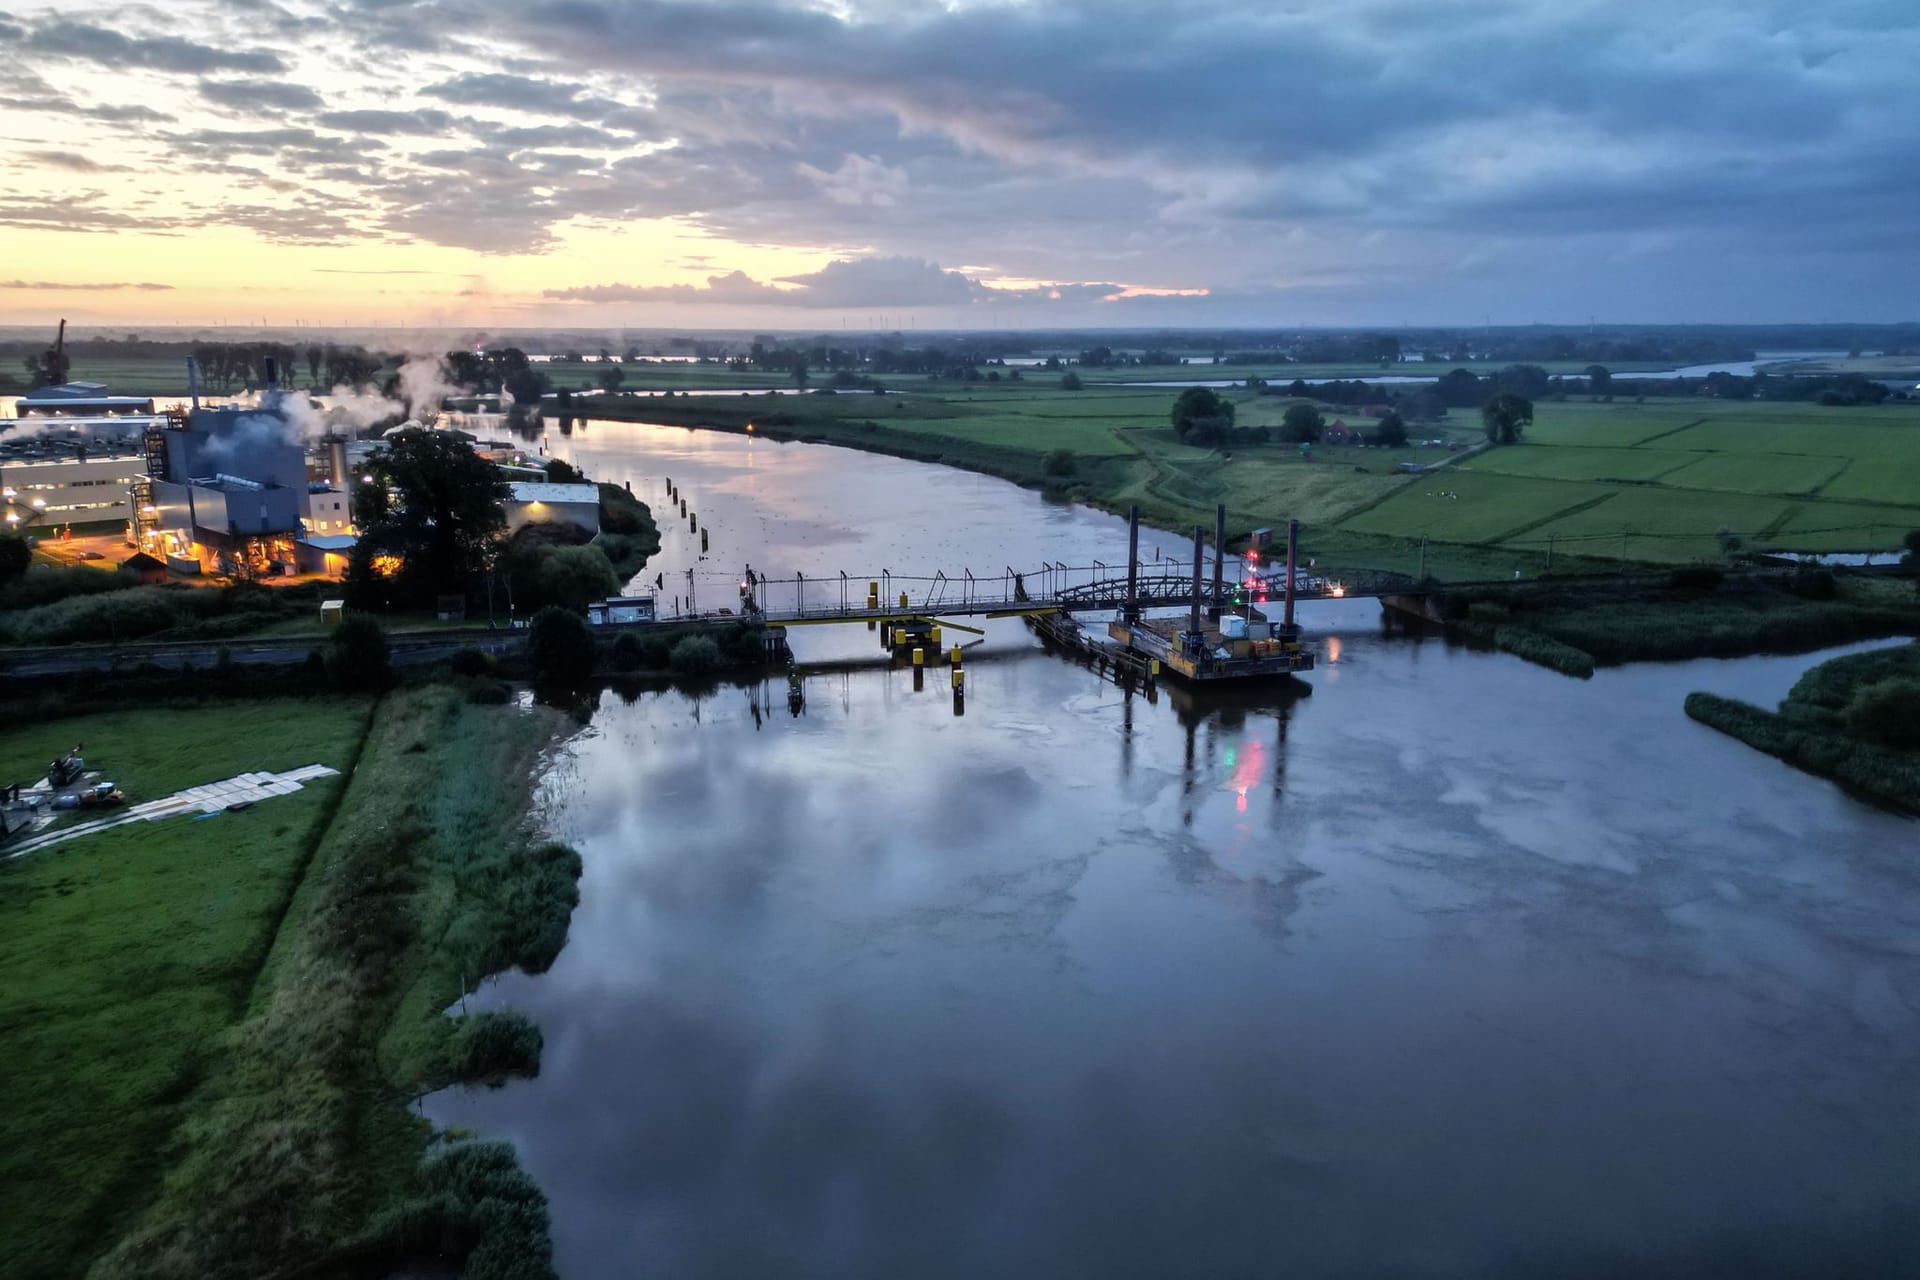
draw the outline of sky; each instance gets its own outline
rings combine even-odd
[[[1181,0],[167,0],[166,4],[0,1],[0,323],[461,326],[880,328],[1898,321],[1920,319],[1920,4],[1912,0]]]

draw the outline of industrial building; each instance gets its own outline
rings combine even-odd
[[[135,484],[135,540],[142,551],[164,558],[175,571],[260,576],[297,572],[297,543],[310,496],[305,453],[275,391],[269,391],[258,407],[198,408],[146,433],[145,474]]]
[[[572,524],[590,535],[597,535],[600,530],[599,490],[594,484],[561,484],[546,482],[513,481],[509,483],[509,496],[505,503],[506,529],[509,536],[530,524],[557,523]]]
[[[145,457],[137,442],[106,441],[92,446],[61,436],[42,436],[0,442],[0,498],[4,499],[4,518],[7,529],[28,534],[70,524],[123,523],[132,518],[129,485],[145,473]]]
[[[19,397],[16,403],[16,413],[20,416],[90,414],[135,414],[152,415],[155,411],[155,403],[151,397],[109,395],[104,384],[89,382],[68,382],[62,384],[35,389]]]

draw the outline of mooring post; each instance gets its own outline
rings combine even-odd
[[[1201,632],[1201,601],[1203,582],[1204,527],[1197,525],[1193,527],[1193,550],[1192,593],[1188,631],[1197,638]]]
[[[1284,628],[1290,632],[1295,624],[1295,604],[1298,531],[1299,523],[1297,519],[1290,519],[1288,523],[1286,561],[1286,575],[1284,593]]]
[[[1138,591],[1138,580],[1139,558],[1138,554],[1139,512],[1136,504],[1129,507],[1128,563],[1126,593],[1122,617],[1130,625],[1138,621],[1139,614]]]
[[[1213,596],[1209,611],[1211,617],[1218,619],[1222,608],[1224,575],[1225,504],[1217,504],[1214,543]]]

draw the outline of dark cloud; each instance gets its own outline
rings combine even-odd
[[[0,282],[0,291],[120,291],[124,290],[145,291],[172,291],[175,286],[168,284],[149,282],[61,282],[13,280]]]
[[[218,71],[277,72],[287,69],[280,57],[268,51],[218,48],[170,36],[135,38],[104,27],[57,20],[34,29],[21,42],[21,47],[42,54],[68,57],[123,69],[138,68],[194,74]]]
[[[304,86],[276,80],[202,80],[199,85],[199,94],[208,101],[244,112],[272,112],[319,109],[324,103],[318,93]]]
[[[364,134],[406,136],[439,136],[453,133],[458,127],[454,118],[446,112],[434,109],[407,110],[361,109],[320,113],[315,122],[321,127]]]

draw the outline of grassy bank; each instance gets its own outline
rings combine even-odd
[[[426,1257],[479,1276],[548,1274],[544,1202],[505,1150],[436,1140],[408,1106],[419,1093],[459,1080],[494,1080],[538,1070],[539,1031],[515,1014],[449,1018],[441,1012],[484,976],[513,965],[544,970],[563,945],[580,865],[572,850],[540,842],[528,814],[535,762],[566,721],[553,711],[478,704],[439,684],[397,690],[379,699],[316,698],[90,713],[0,737],[0,759],[23,773],[77,741],[140,799],[245,770],[324,761],[352,773],[212,820],[179,819],[98,833],[0,868],[0,956],[10,980],[0,1004],[0,1051],[12,1066],[17,1097],[6,1119],[0,1233],[10,1276],[360,1276]]]
[[[322,837],[345,781],[329,778],[245,812],[202,821],[182,818],[101,832],[0,867],[0,1061],[7,1062],[11,1100],[0,1123],[0,1252],[10,1276],[77,1276],[155,1194],[169,1158],[169,1136],[191,1110],[190,1098],[223,1056],[222,1037],[243,1011],[268,947],[309,857]],[[0,736],[0,770],[21,782],[76,742],[138,801],[255,768],[284,769],[317,762],[351,769],[371,710],[367,699],[283,700],[206,708],[92,715],[22,727]]]
[[[1866,639],[1920,633],[1920,600],[1910,582],[1894,579],[1851,579],[1820,573],[1722,581],[1711,574],[1677,576],[1665,584],[1630,583],[1542,584],[1473,589],[1447,595],[1438,602],[1441,613],[1463,633],[1570,675],[1590,675],[1594,667],[1635,662],[1801,652]]]
[[[246,1276],[331,1273],[423,1248],[455,1257],[506,1249],[537,1276],[547,1269],[543,1207],[529,1183],[511,1206],[479,1211],[459,1171],[491,1166],[456,1156],[453,1170],[426,1161],[429,1127],[407,1110],[414,1095],[463,1075],[490,1076],[537,1060],[538,1032],[511,1018],[464,1025],[439,1013],[480,976],[515,963],[542,969],[557,951],[573,901],[577,857],[538,845],[526,816],[533,765],[555,728],[550,719],[508,707],[477,707],[443,686],[390,693],[380,704],[337,818],[326,831],[224,1053],[189,1103],[176,1164],[141,1223],[95,1269],[102,1276]]]
[[[1174,391],[1144,388],[1102,388],[1073,393],[1030,386],[888,396],[848,393],[698,399],[599,398],[581,403],[581,412],[610,420],[648,422],[743,433],[774,439],[828,444],[975,471],[1118,514],[1137,504],[1146,523],[1177,533],[1213,524],[1215,503],[1227,505],[1229,537],[1241,541],[1255,527],[1278,527],[1290,516],[1303,519],[1304,554],[1331,568],[1378,568],[1459,580],[1535,575],[1544,567],[1544,557],[1531,551],[1441,542],[1345,529],[1339,521],[1415,480],[1397,473],[1400,462],[1433,463],[1446,449],[1370,449],[1318,446],[1310,463],[1289,446],[1270,445],[1230,452],[1181,444],[1167,420]],[[1287,401],[1236,392],[1245,422],[1277,420]],[[1599,571],[1616,562],[1585,560],[1562,553],[1552,560],[1556,572]]]
[[[1697,691],[1686,700],[1687,715],[1803,770],[1827,778],[1878,803],[1911,814],[1920,814],[1920,644],[1837,658],[1814,668],[1797,682],[1775,714],[1739,701]]]

